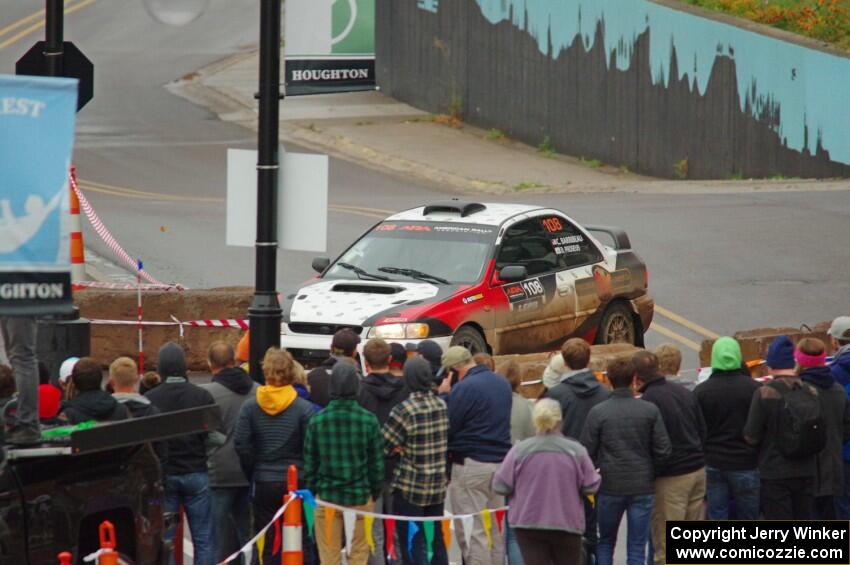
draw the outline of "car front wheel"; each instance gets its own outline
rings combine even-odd
[[[487,343],[481,333],[475,328],[468,326],[463,326],[456,331],[451,341],[451,346],[460,345],[468,349],[474,355],[478,353],[488,353]]]
[[[616,302],[608,307],[604,314],[597,333],[596,340],[596,344],[604,344],[623,343],[636,344],[637,329],[632,312],[626,305],[620,302]]]

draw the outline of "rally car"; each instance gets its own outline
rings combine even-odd
[[[466,202],[452,199],[400,212],[375,225],[336,259],[316,258],[311,266],[320,274],[297,291],[284,297],[281,344],[303,363],[314,364],[328,356],[332,335],[341,328],[351,328],[364,340],[375,337],[410,345],[429,338],[444,347],[460,344],[474,352],[486,352],[496,355],[554,350],[569,337],[579,336],[592,343],[626,342],[640,345],[653,317],[654,303],[648,292],[647,267],[631,247],[627,234],[620,228],[581,226],[556,209],[516,204]],[[590,233],[603,234],[611,243],[605,246]]]

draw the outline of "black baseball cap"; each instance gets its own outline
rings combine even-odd
[[[406,361],[408,356],[406,348],[399,343],[395,342],[390,343],[391,352],[390,367],[396,367],[401,368]]]
[[[441,359],[443,354],[442,348],[434,340],[423,340],[416,346],[416,352],[424,358],[430,365],[433,373],[436,375],[441,371],[442,367]]]

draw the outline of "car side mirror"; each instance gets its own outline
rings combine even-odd
[[[327,269],[330,264],[330,259],[326,257],[317,257],[312,260],[312,269],[318,273],[323,273]]]
[[[526,279],[528,276],[527,267],[520,265],[508,265],[500,270],[499,277],[502,281],[509,283],[517,282]]]

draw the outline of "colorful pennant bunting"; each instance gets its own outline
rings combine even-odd
[[[491,531],[492,527],[492,521],[491,510],[486,509],[481,512],[481,516],[482,524],[484,528],[485,535],[487,539],[488,543],[488,548],[492,549],[493,545],[493,540]]]
[[[432,560],[434,553],[433,543],[434,543],[434,521],[423,521],[423,527],[427,557],[428,563]]]
[[[331,546],[332,540],[332,535],[333,523],[335,515],[335,509],[331,507],[325,506],[323,510],[324,510],[324,517],[325,533],[327,545]]]
[[[352,511],[343,511],[343,524],[345,536],[345,545],[346,555],[350,557],[353,543],[356,521],[356,514]]]
[[[375,553],[375,543],[373,535],[373,527],[374,517],[370,515],[364,515],[364,530],[366,542],[370,549],[370,553],[374,555]]]

